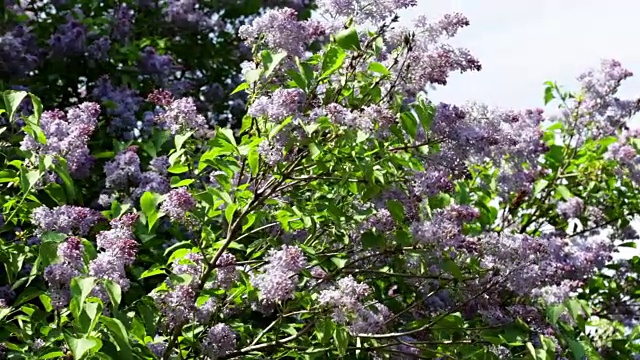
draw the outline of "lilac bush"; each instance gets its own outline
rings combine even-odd
[[[69,350],[75,358],[188,359],[340,358],[357,359],[627,359],[640,354],[636,291],[640,259],[614,260],[617,251],[639,237],[630,225],[640,209],[637,131],[629,128],[628,119],[640,110],[640,102],[616,98],[620,83],[633,74],[612,60],[580,76],[581,89],[569,93],[553,83],[546,83],[544,105],[558,100],[560,111],[498,109],[475,103],[460,105],[431,102],[423,89],[433,84],[446,84],[451,73],[481,70],[479,59],[447,42],[471,22],[459,13],[432,20],[420,16],[410,28],[398,25],[396,11],[416,7],[416,1],[320,1],[316,20],[299,19],[295,8],[270,9],[237,30],[251,56],[229,101],[242,92],[248,101],[236,129],[212,124],[212,116],[197,105],[201,99],[172,90],[175,58],[146,43],[137,69],[159,83],[157,88],[135,90],[103,81],[102,107],[91,102],[43,112],[40,98],[21,90],[2,93],[12,139],[0,173],[4,191],[1,254],[6,269],[0,286],[0,341],[13,357],[63,357]],[[156,9],[167,26],[185,33],[211,31],[223,25],[200,2],[168,1],[160,8],[148,1],[120,7],[106,19],[114,25],[112,38],[128,43],[140,8]],[[65,51],[82,49],[81,37],[100,41],[76,15],[66,15],[72,32],[54,35]],[[35,114],[22,113],[29,99]]]

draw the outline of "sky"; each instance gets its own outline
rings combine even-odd
[[[469,100],[483,102],[489,105],[521,109],[543,106],[543,83],[549,80],[556,81],[567,89],[576,89],[576,76],[587,69],[599,66],[601,59],[615,58],[638,76],[626,81],[621,90],[621,97],[640,98],[640,48],[637,42],[640,37],[638,18],[640,11],[640,0],[470,0],[418,0],[418,8],[402,13],[401,21],[406,22],[423,13],[433,20],[448,12],[461,12],[469,18],[471,25],[460,32],[451,43],[470,49],[483,65],[483,70],[476,73],[454,74],[447,85],[429,93],[432,100],[456,103],[463,103]]]

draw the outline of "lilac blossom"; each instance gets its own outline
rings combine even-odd
[[[197,307],[195,315],[197,322],[204,325],[208,324],[211,320],[214,313],[218,305],[216,299],[210,298],[200,306]]]
[[[164,317],[164,324],[169,329],[186,324],[194,318],[196,309],[195,301],[196,299],[196,295],[195,291],[192,287],[185,285],[177,285],[168,291],[158,292],[153,292],[151,295],[160,311]]]
[[[459,250],[472,250],[475,245],[474,240],[463,234],[463,225],[469,223],[478,218],[480,213],[475,209],[468,206],[460,205],[451,205],[449,207],[435,211],[431,219],[425,222],[416,222],[411,225],[411,231],[415,240],[420,243],[432,245],[441,250],[452,248]]]
[[[239,30],[240,37],[247,41],[248,45],[255,45],[262,37],[268,47],[275,50],[285,51],[291,56],[302,56],[306,46],[325,34],[325,29],[321,24],[314,20],[298,21],[298,15],[296,11],[290,8],[283,8],[279,9],[269,9],[262,15],[258,17],[249,25],[243,25]]]
[[[105,185],[107,189],[122,190],[127,190],[140,182],[142,174],[140,167],[140,160],[136,152],[132,149],[126,149],[116,155],[114,159],[106,163],[104,167],[104,172],[106,176]]]
[[[585,209],[584,203],[581,198],[576,197],[572,197],[566,201],[558,203],[557,207],[558,213],[566,219],[575,218],[581,216]]]
[[[212,359],[216,359],[232,352],[236,347],[236,335],[228,325],[224,324],[216,324],[208,330],[207,334],[201,344],[201,348],[204,354],[205,354]]]
[[[204,258],[201,254],[193,252],[189,252],[184,258],[174,260],[171,266],[172,272],[177,275],[190,275],[192,278],[190,284],[194,286],[198,286],[200,278],[202,274],[204,266]]]
[[[172,190],[167,194],[160,207],[161,211],[167,214],[172,221],[182,222],[186,220],[187,213],[195,208],[196,204],[195,200],[186,188],[178,188]]]
[[[227,252],[224,252],[218,260],[216,264],[217,265],[216,272],[216,284],[221,288],[229,288],[233,282],[237,279],[238,275],[236,264],[236,259],[234,255]]]
[[[187,30],[212,30],[219,26],[222,26],[219,20],[217,21],[213,19],[211,15],[205,13],[199,6],[197,0],[166,0],[167,6],[163,12],[166,21],[175,26]]]
[[[158,84],[162,84],[164,80],[170,76],[174,66],[172,57],[169,55],[159,55],[153,47],[148,46],[142,51],[140,59],[140,68],[142,73],[151,76]]]
[[[159,156],[151,160],[149,164],[149,168],[153,171],[163,176],[167,175],[168,171],[167,171],[170,166],[170,164],[169,160],[167,156]]]
[[[352,276],[348,276],[339,280],[336,285],[328,289],[322,290],[319,295],[318,301],[321,306],[329,307],[333,309],[332,317],[337,323],[349,326],[349,330],[354,334],[369,333],[375,333],[382,330],[386,321],[391,315],[390,311],[383,305],[377,303],[371,308],[366,307],[362,302],[371,292],[371,288],[367,285],[356,281]]]
[[[89,274],[99,279],[106,279],[118,284],[123,292],[127,292],[130,286],[130,282],[126,274],[126,266],[132,265],[135,260],[137,252],[138,244],[133,233],[133,227],[138,218],[137,214],[127,214],[111,221],[111,229],[100,232],[96,237],[97,248],[102,251],[89,264]],[[101,284],[93,289],[93,294],[106,302],[110,301],[108,295]]]
[[[606,59],[601,62],[600,68],[587,71],[578,77],[578,81],[580,81],[584,98],[580,103],[576,104],[577,124],[576,128],[587,129],[589,124],[594,137],[601,137],[613,135],[626,125],[627,120],[640,111],[640,103],[635,100],[623,100],[615,97],[622,82],[634,74],[623,67],[619,61],[611,59]],[[570,124],[575,120],[569,118],[564,120]]]
[[[269,97],[263,96],[255,100],[249,108],[247,114],[253,117],[260,117],[265,116],[274,122],[281,122],[290,116],[295,115],[300,111],[300,108],[305,98],[304,92],[299,89],[289,89],[279,88],[272,94]]]
[[[265,303],[270,303],[283,301],[292,298],[298,281],[298,273],[306,266],[307,261],[300,248],[293,246],[283,245],[280,250],[270,250],[265,260],[269,262],[263,268],[263,272],[252,276],[251,282],[260,292],[260,299]]]
[[[103,219],[102,214],[94,210],[88,208],[66,205],[57,207],[50,209],[44,205],[35,209],[32,213],[31,220],[38,228],[40,232],[52,231],[64,233],[70,235],[74,234],[82,236],[87,235],[93,226],[99,221]]]
[[[2,285],[4,286],[0,286],[0,309],[5,308],[3,307],[8,307],[10,302],[14,300],[15,296],[15,292],[12,290],[10,285]]]
[[[0,69],[0,73],[3,77],[8,79],[13,78],[20,78],[28,74],[37,67],[39,61],[39,55],[40,51],[37,45],[37,39],[35,35],[31,33],[29,28],[24,25],[18,25],[0,35],[0,61],[3,65]]]
[[[80,239],[73,237],[69,237],[66,241],[58,246],[57,254],[59,259],[58,263],[52,264],[46,267],[44,273],[44,280],[48,283],[52,306],[57,309],[61,309],[69,303],[70,297],[70,285],[73,278],[79,276],[84,266],[83,257],[84,248]]]
[[[47,140],[46,144],[42,144],[28,134],[21,143],[21,149],[32,151],[42,156],[49,155],[54,157],[54,161],[58,162],[57,157],[62,157],[66,160],[68,170],[74,178],[83,178],[88,176],[94,160],[87,145],[89,138],[94,131],[98,123],[98,117],[100,113],[100,107],[95,103],[87,102],[68,109],[66,114],[59,110],[45,111],[40,118],[40,126]]]
[[[131,35],[133,24],[134,18],[134,14],[133,10],[129,8],[126,4],[121,4],[115,11],[112,22],[113,23],[112,28],[111,34],[114,40],[121,42],[126,42]]]
[[[393,17],[400,10],[409,8],[417,5],[417,0],[319,0],[318,5],[319,11],[326,16],[343,19],[353,17],[357,23],[372,23],[379,24]]]
[[[136,130],[146,134],[150,129],[143,128],[138,130],[138,122],[136,114],[142,104],[142,100],[137,91],[130,89],[125,86],[116,87],[106,75],[97,81],[91,95],[104,104],[108,104],[105,109],[110,116],[110,121],[108,125],[108,130],[111,135],[115,135],[121,137],[127,141],[136,137]]]
[[[138,186],[134,191],[132,195],[132,199],[138,199],[146,192],[151,192],[159,194],[164,194],[168,193],[171,189],[170,182],[168,178],[154,171],[148,171],[141,174],[140,175]]]
[[[398,86],[396,90],[412,98],[429,84],[446,85],[450,73],[455,71],[464,72],[481,70],[481,66],[478,60],[466,49],[453,47],[440,41],[455,35],[459,29],[469,25],[468,20],[459,14],[451,14],[434,23],[430,22],[424,17],[420,17],[415,20],[413,29],[399,29],[390,34],[388,44],[390,54],[384,63],[391,65],[395,62],[394,55],[390,55],[394,50],[403,46],[402,39],[409,33],[413,31],[415,35],[415,40],[411,45],[412,50],[401,54],[400,64],[408,64],[403,67],[391,67],[394,79],[397,75],[400,80],[395,82]]]
[[[202,134],[207,130],[208,126],[206,120],[202,115],[198,114],[194,100],[191,98],[181,98],[172,102],[166,107],[165,111],[158,116],[157,121],[170,129],[173,134],[177,134],[183,132],[195,131],[198,134]]]
[[[105,61],[108,57],[108,52],[111,47],[111,41],[108,36],[103,36],[90,43],[87,48],[87,53],[89,57],[95,60],[100,61]]]
[[[54,34],[50,38],[48,43],[51,50],[51,54],[57,57],[65,57],[84,54],[86,47],[87,30],[84,24],[78,20],[74,18],[71,14],[67,14],[67,22],[59,26]]]

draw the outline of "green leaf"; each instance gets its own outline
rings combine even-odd
[[[388,69],[382,64],[378,62],[371,62],[368,67],[369,71],[375,72],[384,75],[389,75],[390,73]]]
[[[225,217],[228,223],[231,223],[233,218],[233,214],[234,214],[238,207],[238,204],[236,203],[231,203],[233,204],[229,204],[225,210]]]
[[[252,176],[256,176],[259,170],[259,153],[256,149],[252,149],[248,154],[247,158],[248,162],[251,172]]]
[[[101,301],[99,302],[86,302],[80,315],[78,319],[79,326],[83,334],[87,335],[91,333],[95,327],[100,317],[102,310],[102,305]]]
[[[288,54],[285,52],[279,52],[274,54],[267,50],[262,52],[262,63],[265,69],[264,74],[265,77],[269,77],[277,67]]]
[[[140,203],[141,209],[146,218],[147,218],[148,228],[151,229],[157,220],[159,216],[157,207],[163,198],[162,195],[150,192],[145,192],[140,199]]]
[[[343,268],[347,263],[349,261],[346,259],[336,257],[332,257],[331,260],[337,267],[339,269]]]
[[[162,268],[157,268],[153,269],[149,269],[145,271],[140,275],[139,279],[150,277],[161,274],[166,275],[166,271]]]
[[[23,100],[28,94],[26,91],[20,91],[8,90],[3,93],[3,97],[6,109],[8,112],[9,117],[9,121],[13,121],[13,118],[19,106]]]
[[[341,355],[345,355],[349,344],[349,335],[347,331],[347,330],[342,327],[336,327],[336,328],[333,335],[335,342],[336,348],[339,354]]]
[[[244,82],[239,85],[232,91],[230,95],[232,95],[244,90],[248,89],[251,86],[246,82]]]
[[[550,102],[555,98],[554,91],[554,87],[549,85],[547,85],[545,89],[544,96],[544,104],[546,105]]]
[[[401,121],[403,128],[412,139],[416,139],[418,131],[418,122],[417,120],[412,113],[406,112],[401,114]]]
[[[79,360],[90,350],[98,350],[101,345],[97,339],[89,338],[76,338],[64,333],[65,340],[75,359]]]
[[[40,119],[41,115],[43,112],[43,106],[41,101],[40,98],[33,94],[29,93],[33,107],[34,113],[34,117],[38,120]]]
[[[364,232],[361,236],[361,241],[365,249],[376,248],[378,249],[384,247],[385,243],[385,239],[384,236],[367,231],[368,232]]]
[[[556,192],[562,196],[565,201],[567,201],[573,198],[573,194],[571,192],[567,187],[563,185],[559,185],[556,189]]]
[[[338,45],[342,48],[346,50],[361,50],[360,39],[356,28],[353,26],[349,28],[341,31],[335,35],[335,40]]]
[[[262,70],[260,69],[253,69],[248,71],[245,74],[244,73],[246,82],[250,83],[254,83],[259,80]]]
[[[175,137],[175,142],[176,150],[180,150],[182,147],[185,141],[189,139],[194,133],[194,131],[192,131],[182,134],[177,134]]]
[[[111,280],[105,279],[103,284],[111,301],[113,310],[117,309],[120,303],[122,298],[122,294],[120,286],[116,283]]]
[[[123,359],[130,359],[134,357],[132,357],[131,348],[126,329],[120,320],[113,318],[102,316],[101,321],[108,329],[110,334],[116,342],[119,348],[119,355],[121,355]]]
[[[313,142],[309,144],[309,149],[312,159],[317,159],[317,157],[321,154],[322,150],[322,147],[315,142]]]
[[[93,289],[96,282],[96,278],[92,277],[78,277],[71,280],[71,290],[72,298],[70,308],[74,314],[74,316],[78,317],[84,305],[86,299],[89,295]]]
[[[222,128],[218,129],[218,132],[222,137],[225,140],[235,147],[237,147],[237,145],[233,131],[229,128]]]
[[[346,57],[346,53],[343,49],[336,47],[332,47],[327,50],[324,56],[322,67],[322,72],[321,79],[326,78],[341,68],[343,64]]]

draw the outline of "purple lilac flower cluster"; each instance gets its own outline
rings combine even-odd
[[[31,151],[41,156],[49,155],[53,157],[56,163],[59,156],[66,160],[68,169],[71,175],[76,178],[83,178],[88,176],[93,163],[93,158],[87,145],[89,138],[94,131],[98,123],[98,117],[100,113],[100,107],[97,103],[86,102],[74,107],[69,108],[66,113],[59,110],[47,111],[42,114],[40,120],[40,126],[46,138],[46,144],[42,144],[28,134],[21,143],[21,149]]]
[[[169,162],[167,156],[160,156],[155,158],[150,161],[148,171],[142,172],[141,167],[141,162],[136,148],[131,147],[117,154],[115,158],[105,164],[104,171],[106,176],[105,181],[106,192],[102,194],[100,204],[108,208],[115,197],[114,192],[119,192],[126,195],[132,195],[124,201],[127,202],[137,202],[144,193],[148,191],[160,194],[167,194],[171,189],[167,171],[169,166]]]
[[[281,122],[290,116],[298,115],[305,98],[305,95],[303,91],[299,89],[290,89],[278,88],[274,93],[269,96],[263,96],[257,99],[252,103],[247,112],[248,116],[257,117],[267,116],[272,121],[277,123]]]
[[[0,36],[0,63],[3,64],[0,68],[0,75],[5,79],[19,78],[25,76],[36,68],[40,60],[40,50],[37,46],[35,35],[31,33],[30,29],[23,25],[19,25]]]
[[[576,218],[582,215],[585,209],[585,206],[583,200],[577,197],[573,197],[568,200],[563,202],[559,202],[557,206],[558,213],[566,219]]]
[[[135,138],[141,134],[146,134],[149,130],[149,124],[138,123],[137,114],[143,102],[137,91],[128,88],[124,86],[116,87],[106,75],[97,81],[91,95],[104,104],[108,104],[106,112],[110,117],[110,121],[108,125],[108,130],[111,135],[119,136],[125,140],[130,140]]]
[[[464,72],[481,70],[481,66],[478,60],[466,49],[453,47],[439,41],[455,36],[458,30],[469,25],[469,21],[462,14],[448,14],[439,21],[434,23],[428,21],[427,17],[420,17],[416,19],[412,29],[402,28],[395,30],[388,36],[387,50],[388,54],[383,63],[392,69],[394,79],[397,75],[401,81],[396,82],[396,90],[412,98],[430,84],[446,85],[449,74],[455,71]],[[407,51],[400,54],[395,54],[396,50],[403,48],[403,39],[411,33],[415,33],[414,41],[411,46],[411,51]],[[402,57],[398,63],[409,65],[403,67],[393,66],[398,56]],[[419,63],[421,66],[412,66]]]
[[[203,11],[196,0],[165,0],[166,6],[163,12],[166,22],[175,26],[183,30],[198,30],[211,31],[223,25],[219,19],[214,19],[213,15]]]
[[[196,207],[196,201],[186,188],[176,188],[167,193],[160,207],[161,211],[168,215],[171,220],[175,222],[182,222],[186,221],[187,213]]]
[[[473,250],[477,244],[474,240],[463,233],[463,225],[473,221],[478,218],[480,214],[478,210],[468,206],[462,205],[452,205],[447,208],[435,211],[430,220],[414,222],[411,226],[411,231],[415,240],[420,243],[433,246],[437,249],[445,251],[449,249],[462,250]]]
[[[269,9],[261,16],[253,20],[252,25],[243,25],[239,30],[240,37],[246,40],[249,45],[256,45],[261,38],[269,48],[282,51],[286,51],[289,56],[302,56],[306,50],[306,46],[318,39],[325,34],[326,30],[322,24],[314,20],[298,21],[298,14],[294,9],[288,8],[283,8],[279,9]]]
[[[59,57],[83,55],[85,53],[86,47],[87,30],[85,25],[80,21],[74,17],[72,13],[67,13],[67,22],[59,26],[56,32],[50,37],[49,44],[52,57],[53,56]],[[78,10],[77,13],[82,14]]]
[[[574,108],[568,109],[569,113],[564,119],[571,127],[574,121],[576,129],[584,129],[590,128],[596,138],[614,135],[627,124],[625,122],[640,111],[640,103],[636,100],[625,100],[615,97],[622,82],[633,76],[632,72],[624,68],[620,62],[616,60],[607,59],[602,61],[600,68],[587,71],[578,77],[582,88],[583,100],[575,104]],[[578,135],[586,136],[584,130]]]
[[[556,303],[564,300],[583,283],[585,278],[603,267],[610,260],[614,247],[612,241],[607,237],[600,235],[593,235],[585,237],[563,238],[553,234],[545,234],[539,238],[526,235],[504,233],[500,235],[494,234],[488,234],[480,239],[483,249],[483,264],[488,268],[500,268],[502,274],[508,274],[505,280],[508,288],[519,294],[539,297],[550,303]]]
[[[168,290],[162,291],[154,291],[151,295],[154,299],[156,305],[163,315],[164,319],[164,324],[169,328],[185,324],[194,320],[202,324],[208,324],[210,321],[218,306],[218,302],[212,297],[200,305],[198,305],[196,292],[201,282],[204,266],[204,258],[200,253],[190,252],[182,258],[174,260],[171,266],[172,272],[177,275],[188,275],[192,278],[188,282],[179,284],[174,284],[169,278],[166,282]],[[230,273],[235,272],[235,257],[225,252],[218,263],[223,274],[227,278],[222,280],[227,280],[231,278]],[[217,285],[223,285],[218,275]],[[233,271],[229,268],[233,266]]]
[[[140,63],[140,69],[143,74],[150,75],[158,85],[164,85],[165,79],[169,78],[174,67],[174,61],[170,55],[159,55],[153,47],[146,47],[141,54]]]
[[[406,9],[417,5],[417,0],[320,0],[318,3],[319,11],[326,16],[343,20],[352,17],[358,24],[371,23],[380,24],[397,14],[398,10]]]
[[[0,286],[0,309],[8,307],[10,303],[14,300],[15,296],[15,292],[12,290],[10,285],[2,285],[4,286]]]
[[[229,288],[233,282],[237,279],[238,275],[236,264],[236,259],[234,255],[225,251],[218,260],[216,264],[216,285],[220,288]]]
[[[261,273],[253,275],[251,279],[252,285],[260,291],[260,299],[263,304],[277,303],[292,298],[298,282],[298,273],[307,266],[307,262],[303,252],[297,246],[282,245],[281,250],[270,250],[265,259],[268,263],[263,268]]]
[[[85,266],[83,259],[84,249],[81,239],[76,237],[68,237],[66,241],[58,246],[57,253],[60,262],[46,266],[44,273],[44,278],[49,285],[49,294],[51,298],[51,303],[54,308],[59,310],[67,306],[70,300],[70,285],[73,278],[82,274]]]
[[[334,287],[321,291],[318,298],[319,305],[333,308],[332,318],[338,323],[347,325],[352,333],[357,334],[368,334],[380,332],[384,327],[386,320],[390,318],[392,314],[383,304],[376,304],[370,309],[365,306],[362,302],[371,292],[370,286],[357,282],[352,276],[348,276],[340,279]]]
[[[192,98],[181,98],[171,102],[157,118],[157,122],[170,129],[173,134],[183,133],[193,131],[200,136],[205,135],[208,128],[208,125],[206,119],[198,113],[195,102]]]
[[[100,212],[88,208],[75,206],[65,205],[50,209],[44,205],[33,210],[31,217],[32,223],[38,228],[38,232],[42,232],[51,231],[63,233],[69,235],[76,234],[81,236],[85,236],[90,232],[91,228],[104,218]]]
[[[233,351],[236,347],[236,336],[232,329],[227,324],[217,324],[210,328],[207,333],[201,344],[201,348],[204,354],[205,354],[211,359],[216,359],[225,355]]]
[[[92,260],[89,264],[89,274],[95,278],[109,280],[119,285],[122,291],[125,292],[130,288],[130,282],[126,275],[126,267],[130,265],[135,261],[138,248],[138,244],[133,233],[133,227],[138,219],[138,215],[131,213],[111,221],[111,229],[100,232],[96,237],[96,241],[99,251],[97,258]],[[105,302],[109,301],[108,295],[102,285],[97,285],[93,291],[94,295],[100,298]]]

